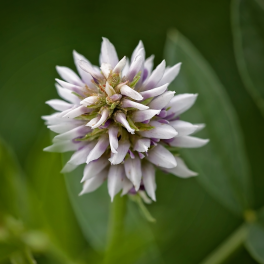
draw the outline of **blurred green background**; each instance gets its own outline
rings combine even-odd
[[[245,144],[245,152],[250,165],[254,201],[251,205],[253,209],[260,209],[264,204],[263,152],[264,142],[264,121],[261,111],[250,94],[243,79],[239,73],[235,57],[231,18],[231,1],[223,0],[211,1],[207,0],[121,1],[85,1],[81,0],[69,1],[10,1],[1,1],[0,16],[0,135],[5,142],[1,148],[0,163],[1,167],[0,200],[1,207],[0,234],[0,260],[10,264],[8,252],[17,252],[20,245],[10,242],[7,247],[1,240],[4,229],[16,230],[14,237],[28,237],[33,232],[33,238],[42,243],[39,248],[33,248],[34,255],[38,263],[102,263],[109,208],[109,200],[104,187],[94,193],[78,199],[73,197],[76,193],[69,191],[72,203],[69,202],[64,177],[59,172],[62,166],[60,155],[43,153],[42,149],[50,143],[50,134],[40,117],[52,113],[45,101],[58,97],[54,85],[54,79],[58,76],[55,70],[56,65],[66,66],[74,68],[72,54],[73,49],[86,56],[93,64],[98,64],[101,40],[102,36],[109,38],[116,48],[120,58],[131,54],[139,39],[143,41],[148,56],[154,53],[156,66],[163,58],[168,29],[175,28],[189,39],[216,73],[237,114]],[[115,263],[164,263],[195,264],[201,261],[230,235],[243,222],[243,216],[234,214],[195,179],[182,180],[169,175],[158,174],[158,202],[147,207],[157,220],[155,224],[148,223],[138,212],[137,207],[129,201],[127,225],[131,227],[129,235],[121,241]],[[227,263],[257,263],[243,246],[230,257]],[[263,47],[263,20],[259,19],[256,23],[262,39],[257,43]],[[79,181],[70,176],[66,176],[68,189],[71,184],[79,188]],[[175,92],[197,92],[190,87],[186,91],[175,83]],[[244,1],[255,13],[257,1]],[[232,132],[223,128],[222,138],[229,138]],[[24,228],[18,227],[17,219],[23,221]],[[41,230],[41,238],[35,237],[36,230]],[[81,169],[75,172],[76,179],[81,176]],[[254,59],[264,61],[263,53]],[[217,97],[207,96],[207,100],[217,100]],[[207,127],[214,126],[217,122],[207,123]],[[10,220],[6,215],[12,215],[16,220]],[[209,157],[203,165],[211,162]],[[71,208],[73,204],[77,219]],[[203,89],[212,89],[207,84]],[[15,204],[9,208],[8,202]],[[223,109],[211,109],[219,112]],[[12,182],[12,177],[19,178]],[[15,193],[9,192],[10,187]],[[248,14],[242,14],[244,19]]]

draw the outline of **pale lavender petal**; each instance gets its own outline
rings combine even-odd
[[[148,74],[149,76],[152,71],[154,63],[153,64],[154,56],[155,55],[152,55],[146,59],[144,64],[144,68],[148,71]]]
[[[181,136],[179,137],[175,137],[173,141],[169,143],[171,144],[170,145],[175,147],[190,148],[196,148],[201,147],[208,143],[209,141],[209,139],[202,139],[190,136]]]
[[[133,150],[140,152],[147,152],[150,146],[150,139],[146,138],[139,138],[135,140],[134,146]]]
[[[141,136],[150,138],[169,139],[175,137],[177,134],[176,130],[171,126],[167,124],[163,124],[156,121],[152,121],[151,120],[150,125],[155,127],[154,128],[148,131],[144,131],[138,132]]]
[[[63,81],[56,78],[55,80],[59,83],[58,84],[64,88],[76,93],[82,96],[84,95],[84,89],[83,87],[68,83]]]
[[[131,61],[134,61],[137,56],[139,55],[143,55],[143,58],[145,58],[145,51],[144,46],[142,41],[140,40],[137,46],[134,50],[131,57]]]
[[[130,145],[130,144],[128,140],[121,140],[120,142],[119,140],[119,145],[117,149],[117,153],[113,154],[111,154],[111,158],[109,158],[109,160],[113,165],[120,164],[124,159],[129,149]]]
[[[175,93],[176,92],[170,91],[168,91],[166,92],[152,100],[149,105],[150,108],[153,109],[161,109],[166,107],[169,103],[173,97]]]
[[[113,70],[113,73],[119,73],[117,74],[121,73],[124,68],[126,64],[126,57],[124,56],[117,64]]]
[[[171,100],[169,105],[167,105],[171,108],[168,111],[168,115],[171,114],[175,114],[173,115],[177,116],[189,109],[195,102],[197,98],[197,94],[179,94],[181,95],[177,95]]]
[[[120,90],[121,94],[124,95],[125,95],[133,99],[138,100],[143,100],[143,97],[138,92],[126,85],[123,85]]]
[[[100,64],[105,63],[109,63],[112,67],[113,68],[116,66],[119,60],[114,46],[107,38],[103,38],[103,43],[102,41],[101,49]]]
[[[102,156],[105,151],[109,145],[109,141],[108,134],[105,134],[100,137],[96,145],[92,151],[90,153],[87,158],[87,159],[86,163],[88,164],[92,161],[97,159]]]
[[[101,125],[108,119],[109,115],[109,110],[110,109],[106,108],[102,111],[101,116],[101,118],[99,119],[97,123],[92,126],[93,129],[99,127]]]
[[[162,78],[159,83],[159,85],[162,85],[166,83],[171,83],[177,76],[180,70],[181,64],[182,63],[179,63],[170,68],[166,69],[164,74]]]
[[[131,128],[129,124],[126,119],[126,117],[124,113],[117,113],[116,116],[116,121],[120,123],[126,128],[129,133],[134,134],[135,132],[135,130]]]
[[[147,160],[148,160],[155,165],[158,166],[166,168],[172,168],[176,166],[177,164],[177,163],[174,156],[173,157],[172,153],[160,144],[156,144],[158,145],[154,147],[148,152]]]
[[[112,96],[116,93],[113,87],[107,82],[106,83],[105,92],[106,92],[108,96]]]
[[[178,132],[178,136],[186,136],[191,134],[195,132],[199,127],[198,125],[194,125],[191,123],[184,121],[180,120],[176,120],[174,121],[170,121],[170,125]]]
[[[129,149],[128,152],[129,154],[131,159],[134,159],[135,157],[134,153]]]
[[[80,68],[84,71],[91,75],[94,78],[98,80],[102,80],[104,78],[100,71],[96,68],[92,66],[89,62],[82,60],[80,60],[79,63]]]
[[[83,182],[95,176],[96,175],[100,174],[100,172],[110,163],[105,155],[104,156],[96,160],[92,161],[88,164],[85,167],[83,177],[81,181],[82,182]],[[86,156],[87,158],[87,155]]]
[[[101,172],[101,173],[90,179],[89,179],[84,183],[83,188],[80,194],[78,195],[83,195],[83,194],[92,192],[102,185],[103,183],[107,178],[108,173],[108,169],[105,170]]]
[[[115,94],[113,95],[109,98],[113,101],[117,101],[121,100],[122,96],[121,94]]]
[[[74,104],[75,104],[79,105],[80,101],[80,100],[76,95],[72,94],[72,92],[70,90],[63,88],[57,84],[55,84],[57,91],[60,97]]]
[[[122,102],[122,106],[125,108],[135,108],[140,110],[144,110],[149,109],[149,106],[146,106],[142,104],[126,99],[123,99]]]
[[[146,120],[148,120],[155,116],[156,114],[157,116],[160,112],[160,110],[147,109],[149,110],[134,111],[132,115],[132,117],[133,121],[138,122],[142,122]]]
[[[140,152],[138,152],[139,158],[141,159],[145,158],[145,155]]]
[[[131,63],[131,65],[126,75],[127,79],[130,81],[132,81],[136,74],[142,70],[143,65],[144,61],[144,57],[142,56],[137,56]]]
[[[117,153],[118,144],[118,140],[117,136],[118,134],[119,128],[115,126],[110,126],[109,131],[109,138],[111,150],[112,153]]]
[[[92,119],[85,125],[88,126],[92,127],[93,126],[100,120],[101,116],[99,113],[95,118]]]
[[[158,116],[161,118],[165,118],[167,115],[167,111],[165,110],[161,110],[160,114]]]
[[[110,73],[112,69],[112,66],[110,64],[106,63],[102,63],[100,68],[103,74],[106,79],[108,78]]]
[[[82,146],[87,143],[82,142],[78,142],[69,140],[64,140],[66,141],[58,141],[54,142],[51,146],[44,148],[44,151],[51,152],[58,152],[60,153],[70,151],[75,151],[82,147]]]
[[[130,191],[131,188],[133,188],[133,183],[125,176],[122,177],[122,182],[123,188],[121,196],[122,194],[122,196],[126,194]]]
[[[77,127],[78,126],[80,126],[84,124],[84,122],[82,121],[76,121],[78,120],[74,121],[73,120],[70,122],[66,122],[68,121],[61,123],[57,124],[48,126],[49,129],[54,132],[59,133],[64,133]]]
[[[135,187],[136,191],[138,191],[139,190],[142,176],[141,166],[141,162],[139,158],[137,157],[136,157],[133,159],[132,160],[129,156],[125,161],[124,165],[127,178],[132,182]]]
[[[115,195],[122,189],[123,185],[122,178],[124,174],[124,166],[122,165],[112,165],[109,170],[108,177],[108,191],[111,198],[111,201],[113,201]]]
[[[143,182],[145,189],[150,198],[154,201],[156,201],[156,197],[155,193],[156,189],[155,174],[155,170],[154,166],[150,163],[148,162],[144,162],[142,166]]]
[[[144,99],[148,99],[149,98],[158,96],[162,94],[166,91],[169,84],[170,83],[167,83],[163,85],[156,88],[154,88],[150,90],[145,91],[140,93],[143,97]]]
[[[173,168],[169,169],[163,168],[165,171],[175,175],[182,178],[188,178],[193,176],[197,176],[198,174],[196,172],[192,171],[189,169],[188,168],[184,162],[180,157],[175,156],[175,158],[177,162],[177,166]]]
[[[54,109],[58,111],[62,111],[70,109],[72,106],[72,104],[71,104],[59,99],[51,99],[53,100],[46,101],[46,105],[47,104],[53,108]]]
[[[74,84],[82,87],[84,84],[77,74],[69,68],[68,67],[56,66],[56,69],[60,76],[66,81],[72,84]]]
[[[89,106],[94,105],[98,103],[100,99],[98,96],[90,96],[88,97],[87,97],[80,102],[80,104],[86,106],[86,107]]]
[[[65,118],[70,118],[72,119],[81,115],[92,111],[93,110],[86,107],[81,105],[81,106],[78,107],[70,111],[62,117]]]

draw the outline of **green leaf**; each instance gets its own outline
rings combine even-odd
[[[214,197],[233,212],[239,214],[251,206],[252,202],[251,186],[248,162],[245,154],[243,138],[236,114],[226,93],[223,86],[210,66],[200,54],[186,38],[177,31],[169,32],[165,52],[167,61],[171,65],[182,62],[182,70],[171,88],[178,93],[198,93],[199,95],[194,107],[182,116],[184,121],[185,119],[194,123],[205,123],[206,127],[200,135],[204,138],[209,138],[210,142],[205,147],[197,149],[185,150],[181,149],[181,153],[189,164],[191,164],[191,169],[197,170],[199,174],[197,179],[210,193]]]
[[[264,76],[263,72],[264,66],[264,0],[233,0],[231,13],[232,15],[232,24],[235,54],[238,68],[242,79],[248,91],[264,116]]]

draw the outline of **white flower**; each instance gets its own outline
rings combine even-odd
[[[52,146],[45,148],[46,151],[57,152],[74,151],[74,153],[63,169],[63,173],[72,171],[80,164],[87,163],[82,179],[83,187],[82,194],[94,191],[106,180],[108,180],[108,190],[112,201],[115,195],[122,190],[122,194],[139,192],[143,195],[147,194],[152,200],[156,200],[155,192],[156,188],[155,175],[155,166],[183,178],[197,175],[194,171],[189,170],[181,158],[172,154],[167,147],[173,147],[196,148],[204,145],[209,141],[190,136],[195,132],[203,128],[202,124],[196,125],[180,120],[179,115],[190,108],[197,98],[197,94],[182,94],[174,96],[175,92],[167,91],[167,87],[175,78],[179,72],[181,64],[166,68],[166,64],[163,60],[152,72],[154,55],[145,60],[145,50],[141,40],[132,55],[130,64],[126,56],[119,61],[114,47],[107,38],[103,38],[100,59],[100,68],[94,66],[83,56],[74,51],[74,59],[79,76],[67,67],[57,67],[57,71],[64,81],[56,79],[57,83],[56,88],[61,98],[66,101],[56,99],[45,102],[58,112],[48,116],[44,116],[48,128],[60,135],[54,137]]]

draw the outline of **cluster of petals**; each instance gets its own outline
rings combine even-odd
[[[147,199],[157,200],[155,194],[156,189],[155,172],[157,168],[183,178],[198,175],[190,170],[179,156],[171,153],[168,149],[189,148],[196,148],[204,145],[209,141],[195,137],[191,135],[203,128],[203,124],[192,124],[180,119],[180,115],[191,107],[197,98],[197,94],[185,94],[175,95],[175,92],[167,90],[169,85],[179,73],[181,64],[179,63],[172,67],[167,67],[164,60],[152,71],[154,55],[145,59],[145,50],[141,40],[133,53],[130,60],[125,57],[119,60],[113,44],[107,39],[103,38],[100,57],[100,68],[91,64],[85,57],[74,51],[73,56],[79,75],[67,67],[57,66],[57,71],[63,80],[56,79],[56,88],[59,95],[63,100],[55,99],[45,102],[58,112],[43,117],[49,129],[57,133],[53,140],[53,144],[44,150],[52,152],[58,152],[75,151],[61,172],[68,173],[81,164],[86,163],[81,181],[83,185],[82,194],[94,191],[107,179],[108,190],[111,200],[121,191],[123,195],[129,193],[133,194],[138,193]]]

